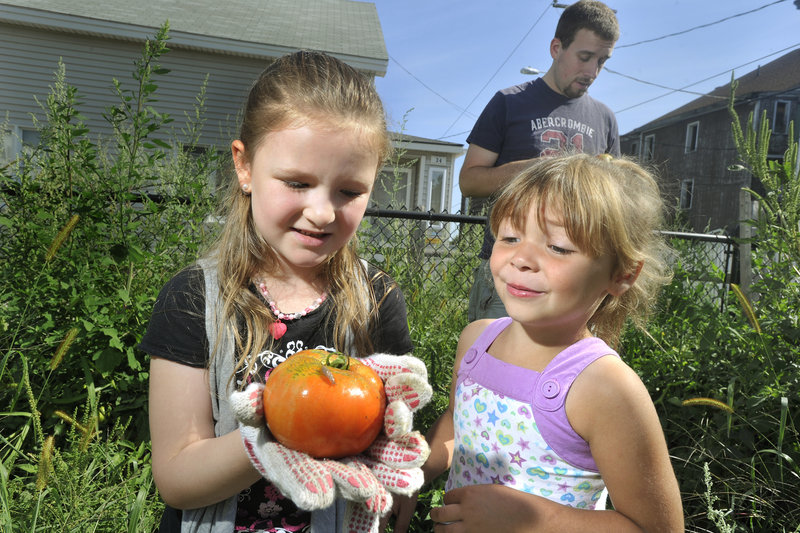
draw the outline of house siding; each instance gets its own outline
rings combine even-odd
[[[431,152],[409,151],[405,157],[417,160],[414,166],[415,182],[414,198],[415,202],[414,209],[423,210],[428,210],[430,195],[430,170],[433,168],[445,170],[445,180],[443,185],[444,209],[440,210],[438,206],[431,206],[431,210],[435,212],[451,212],[452,196],[454,186],[453,177],[455,160],[462,155],[461,150],[457,153],[436,152],[435,147],[431,147]]]
[[[736,234],[739,222],[739,192],[742,187],[751,187],[751,175],[747,172],[729,170],[740,161],[732,135],[732,120],[727,108],[722,107],[712,111],[688,116],[650,129],[643,128],[634,135],[624,135],[622,141],[622,151],[628,155],[639,156],[637,151],[642,144],[641,139],[649,135],[655,135],[653,160],[647,163],[658,175],[665,201],[679,212],[679,217],[691,230],[699,232],[719,230]],[[699,132],[697,150],[689,153],[685,152],[687,127],[692,122],[699,122]],[[679,209],[681,183],[686,180],[693,181],[692,204],[689,209]],[[755,109],[755,102],[749,102],[735,107],[741,123]]]
[[[741,218],[750,214],[739,214],[741,188],[748,188],[763,194],[763,185],[740,165],[741,161],[733,140],[732,121],[728,108],[731,96],[731,86],[726,84],[622,136],[621,145],[623,153],[639,157],[642,162],[655,168],[660,176],[665,197],[670,204],[678,207],[681,183],[692,179],[694,184],[691,207],[680,211],[679,218],[695,231],[721,230],[737,236]],[[753,114],[755,127],[759,127],[762,115],[766,114],[771,130],[776,127],[775,104],[779,101],[789,107],[788,112],[779,118],[777,131],[771,131],[767,157],[772,160],[782,160],[789,143],[798,141],[799,128],[795,127],[793,139],[789,134],[787,120],[796,122],[800,114],[800,49],[796,49],[736,79],[735,109],[743,129],[749,115]],[[685,152],[687,124],[699,122],[698,150],[689,153]],[[651,135],[655,135],[655,147],[652,161],[644,161],[642,149],[644,139]]]
[[[170,9],[170,38],[166,44],[171,50],[157,60],[170,73],[153,77],[158,88],[150,105],[158,112],[167,114],[174,120],[154,135],[169,140],[171,131],[178,136],[185,128],[207,75],[203,131],[199,145],[225,151],[237,133],[241,106],[255,78],[275,58],[292,49],[309,47],[330,51],[368,76],[383,75],[388,59],[374,4],[363,2],[271,0],[259,6],[253,17],[267,17],[271,26],[231,32],[229,25],[204,19],[210,26],[192,24],[202,10],[154,3],[152,9]],[[0,3],[0,121],[9,126],[13,135],[5,135],[1,160],[11,160],[19,151],[22,132],[34,129],[33,115],[43,122],[45,113],[37,101],[44,103],[51,91],[60,57],[65,67],[66,84],[77,88],[78,110],[95,141],[113,136],[113,129],[103,116],[108,109],[121,104],[112,82],[117,78],[126,92],[135,90],[134,63],[140,59],[146,38],[154,38],[157,28],[147,29],[147,24],[159,18],[143,4],[117,5],[59,4],[45,0],[37,0],[31,5],[25,2]],[[419,160],[411,169],[407,208],[424,208],[428,200],[428,164],[432,155],[445,159],[440,166],[446,169],[445,210],[449,208],[452,197],[454,159],[463,154],[462,145],[407,135],[393,134],[393,141],[410,150],[409,156]],[[246,10],[257,5],[254,0],[240,0],[234,4]],[[143,9],[148,17],[136,16]]]
[[[62,31],[105,36],[110,38],[140,40],[154,31],[168,19],[173,44],[189,49],[210,50],[257,58],[276,57],[297,49],[317,49],[329,52],[371,76],[385,75],[388,58],[376,7],[370,2],[343,0],[229,0],[221,10],[216,0],[194,0],[181,2],[157,0],[138,0],[134,2],[109,2],[105,0],[82,0],[78,2],[67,2],[63,0],[1,0],[0,5],[0,20],[41,28],[47,27]]]
[[[60,57],[65,66],[67,83],[77,88],[81,104],[79,109],[92,133],[107,136],[113,132],[103,116],[106,109],[120,102],[114,92],[112,79],[118,79],[126,91],[136,86],[132,76],[135,61],[140,59],[143,43],[123,42],[71,34],[47,32],[31,28],[7,25],[0,25],[0,100],[0,111],[12,126],[32,128],[31,113],[42,119],[44,114],[34,98],[44,103],[50,91]],[[177,49],[164,54],[160,60],[162,66],[171,70],[167,75],[154,77],[158,87],[155,97],[159,100],[151,105],[159,112],[167,113],[175,120],[168,127],[178,132],[187,124],[186,114],[191,115],[205,77],[209,73],[206,95],[205,126],[201,144],[212,145],[226,149],[236,130],[237,118],[244,97],[252,82],[266,65],[265,61]]]

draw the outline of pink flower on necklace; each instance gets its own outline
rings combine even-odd
[[[287,325],[283,322],[297,319],[305,316],[317,309],[324,302],[328,294],[324,292],[307,307],[302,311],[294,313],[284,313],[278,309],[276,303],[269,293],[266,284],[263,280],[253,280],[257,286],[267,302],[273,314],[276,318],[275,322],[269,324],[269,332],[276,340],[280,339],[287,331]]]

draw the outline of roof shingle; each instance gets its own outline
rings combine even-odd
[[[800,47],[764,65],[759,66],[754,70],[736,79],[737,83],[736,94],[737,99],[749,98],[760,93],[780,93],[800,87]],[[718,108],[723,105],[727,105],[730,94],[730,83],[726,83],[710,92],[649,122],[632,131],[649,129],[653,125],[708,107]]]
[[[266,44],[289,49],[314,49],[387,61],[388,56],[376,8],[373,3],[348,0],[231,0],[221,3],[216,0],[148,0],[126,1],[91,0],[3,0],[0,4],[57,13],[65,15],[158,29],[168,19],[171,31],[251,43]]]

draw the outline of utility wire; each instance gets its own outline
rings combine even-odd
[[[526,39],[540,21],[544,16],[548,9],[552,8],[552,5],[548,5],[539,17],[533,24],[523,37],[508,55],[489,79],[473,98],[466,107],[465,110],[470,108],[483,91],[496,76]],[[442,135],[439,139],[443,139],[453,127],[462,117],[466,111],[462,111],[458,116]]]
[[[701,92],[686,90],[691,87],[712,79],[729,73],[757,62],[798,47],[800,43],[796,43],[787,47],[740,65],[703,79],[692,83],[681,88],[675,88],[644,80],[613,70],[605,66],[604,70],[612,74],[629,79],[636,82],[670,90],[668,92],[619,110],[613,111],[618,114],[665,97],[677,92],[703,96],[714,99],[726,100],[730,97],[724,96],[719,96]],[[438,140],[443,140],[469,133],[469,130],[450,135],[439,137]],[[778,0],[781,2],[786,0]]]
[[[754,13],[787,0],[777,0],[751,10],[726,17],[722,19],[658,37],[628,44],[618,45],[615,49],[625,48],[656,41],[684,34],[699,29],[705,28],[733,19]],[[681,92],[703,96],[710,96],[704,93],[685,90],[688,88],[728,72],[729,70],[678,89],[676,89],[623,74],[605,67],[606,71],[641,83],[671,90],[665,94],[618,111],[617,113],[631,109],[676,92]],[[543,12],[520,42],[503,62],[497,70],[468,105],[467,109],[471,106],[480,94],[487,86],[531,32],[545,14]],[[450,135],[446,135],[467,111],[462,108],[462,112],[439,139],[441,140],[462,135],[469,132],[470,130]],[[760,58],[735,68],[739,68],[764,58]],[[460,108],[451,103],[455,108]],[[764,57],[769,57],[773,54]]]
[[[616,46],[615,49],[625,48],[656,41],[688,33],[695,30],[712,26],[722,22],[753,13],[779,3],[786,1],[787,0],[777,0],[775,1],[749,11],[744,12],[729,16],[719,20],[677,32],[650,39],[644,40],[629,44],[625,44]]]
[[[736,70],[747,66],[751,64],[784,52],[791,49],[798,47],[800,43],[796,43],[780,50],[753,60],[711,76],[677,89],[672,89],[667,93],[661,95],[644,101],[616,111],[615,114],[618,114],[667,96],[676,92],[681,92],[691,87],[729,73]],[[710,95],[704,94],[702,96],[708,96]],[[615,73],[614,72],[609,70],[609,72]]]
[[[474,114],[456,104],[445,97],[429,86],[411,72],[392,56],[389,54],[389,58],[410,76],[428,90],[437,96],[445,102],[464,114],[468,114],[474,118],[476,118]]]
[[[444,140],[455,137],[459,137],[463,135],[468,134],[472,131],[470,130],[466,130],[464,131],[452,134],[445,136],[438,137],[436,140]]]
[[[644,80],[618,72],[607,67],[603,67],[605,71],[618,76],[622,77],[644,84],[670,90],[672,92],[679,92],[703,96],[707,96],[715,98],[727,99],[727,97],[712,96],[698,91],[690,91],[683,89],[675,89],[675,88]],[[695,83],[701,83],[700,81]]]
[[[470,130],[447,135],[452,128],[465,114],[475,118],[475,115],[467,110],[491,82],[519,48],[547,12],[547,8],[554,7],[549,5],[533,24],[523,37],[467,106],[463,108],[448,99],[429,86],[411,72],[392,56],[388,55],[390,59],[409,75],[429,91],[460,112],[456,119],[437,140],[442,140],[467,134]],[[620,113],[651,102],[677,92],[680,92],[713,98],[727,99],[727,97],[714,96],[699,92],[686,90],[691,87],[745,66],[798,46],[793,45],[784,49],[762,57],[744,64],[677,89],[633,77],[605,67],[604,69],[613,74],[644,84],[666,89],[670,92],[633,105],[615,112]],[[787,0],[777,0],[751,10],[726,17],[719,20],[661,36],[628,44],[617,45],[615,49],[625,48],[661,40],[688,33],[695,30],[709,27],[726,21],[753,13],[786,1]]]

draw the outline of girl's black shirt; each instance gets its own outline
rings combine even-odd
[[[193,367],[203,368],[208,365],[210,353],[205,324],[205,289],[202,269],[196,264],[179,272],[162,288],[157,299],[145,334],[137,347],[150,355]],[[250,376],[244,376],[244,370],[238,371],[236,381],[265,381],[266,374],[293,354],[305,349],[318,348],[331,351],[343,349],[333,345],[333,321],[335,310],[330,299],[326,299],[317,309],[295,320],[283,320],[288,329],[272,350],[265,350],[257,355],[258,361]],[[310,524],[310,513],[297,509],[292,501],[282,496],[273,485],[263,479],[239,494],[235,531],[308,531]],[[391,278],[371,265],[367,271],[379,306],[377,320],[372,336],[374,351],[399,355],[410,353],[413,348],[408,327],[405,301],[402,293]],[[253,285],[249,288],[267,305],[257,288]],[[177,511],[168,508],[164,517]]]
[[[178,273],[163,287],[157,299],[145,334],[138,347],[149,355],[159,357],[190,366],[202,368],[208,365],[209,349],[205,325],[205,291],[202,269],[198,266],[191,266]],[[387,274],[376,276],[377,268],[370,266],[368,276],[372,281],[376,299],[380,304],[377,321],[372,338],[375,352],[398,354],[410,353],[413,348],[408,327],[405,301],[402,293]],[[300,350],[315,348],[338,350],[343,349],[333,345],[332,325],[334,309],[330,299],[326,299],[320,307],[303,317],[294,320],[284,321],[288,329],[272,352],[259,354],[262,363],[268,370]],[[250,288],[263,302],[263,297],[254,285]],[[393,290],[386,292],[393,285]]]

